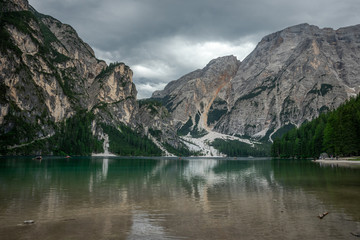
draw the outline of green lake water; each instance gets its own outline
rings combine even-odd
[[[153,158],[124,158],[110,157],[66,158],[45,157],[41,161],[28,158],[0,158],[0,239],[360,239],[354,235],[360,234],[360,167],[342,167],[327,165],[306,161],[235,158],[228,159],[190,158],[181,159]],[[318,214],[329,212],[323,219],[318,219]],[[34,224],[24,224],[24,220],[35,220]]]

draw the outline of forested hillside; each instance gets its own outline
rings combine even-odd
[[[252,146],[246,143],[241,142],[236,140],[227,140],[219,139],[219,138],[214,140],[211,144],[214,148],[225,154],[229,157],[250,157],[248,156],[257,157],[267,157],[269,156],[270,148],[270,144],[263,142],[265,143],[259,143],[261,144],[256,143]]]
[[[322,115],[310,122],[306,123],[295,129],[292,129],[281,138],[275,139],[271,149],[272,157],[293,158],[311,158],[309,157],[317,158],[324,152],[336,156],[349,156],[360,155],[360,96],[347,101],[336,110]]]

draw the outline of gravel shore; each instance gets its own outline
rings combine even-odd
[[[312,161],[320,164],[333,165],[341,166],[356,167],[360,167],[360,161],[357,161],[353,159],[358,159],[358,157],[356,158],[348,158],[330,159],[324,159],[314,160]]]

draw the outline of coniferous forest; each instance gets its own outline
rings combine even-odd
[[[257,157],[268,157],[269,155],[270,144],[264,143],[258,144],[254,143],[254,146],[235,140],[231,140],[215,139],[211,144],[214,148],[225,154],[229,157],[250,157],[248,156]]]
[[[135,132],[130,128],[124,125],[122,125],[117,128],[103,124],[102,127],[105,133],[109,134],[109,151],[113,153],[117,154],[121,156],[161,156],[162,152],[152,141],[145,136],[141,136],[141,135]]]
[[[321,115],[317,118],[310,122],[302,124],[299,128],[292,129],[280,138],[275,139],[271,149],[271,153],[272,157],[291,158],[319,158],[320,154],[324,152],[330,155],[343,157],[344,156],[356,156],[360,155],[360,96],[347,101],[335,110]]]

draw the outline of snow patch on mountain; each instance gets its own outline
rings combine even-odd
[[[225,157],[226,155],[221,153],[210,144],[216,139],[231,140],[235,140],[246,143],[252,146],[254,146],[253,142],[247,139],[243,139],[235,136],[229,135],[224,134],[212,131],[209,132],[209,133],[204,136],[200,138],[194,138],[189,134],[181,138],[184,144],[192,151],[201,152],[201,155],[207,157]]]

